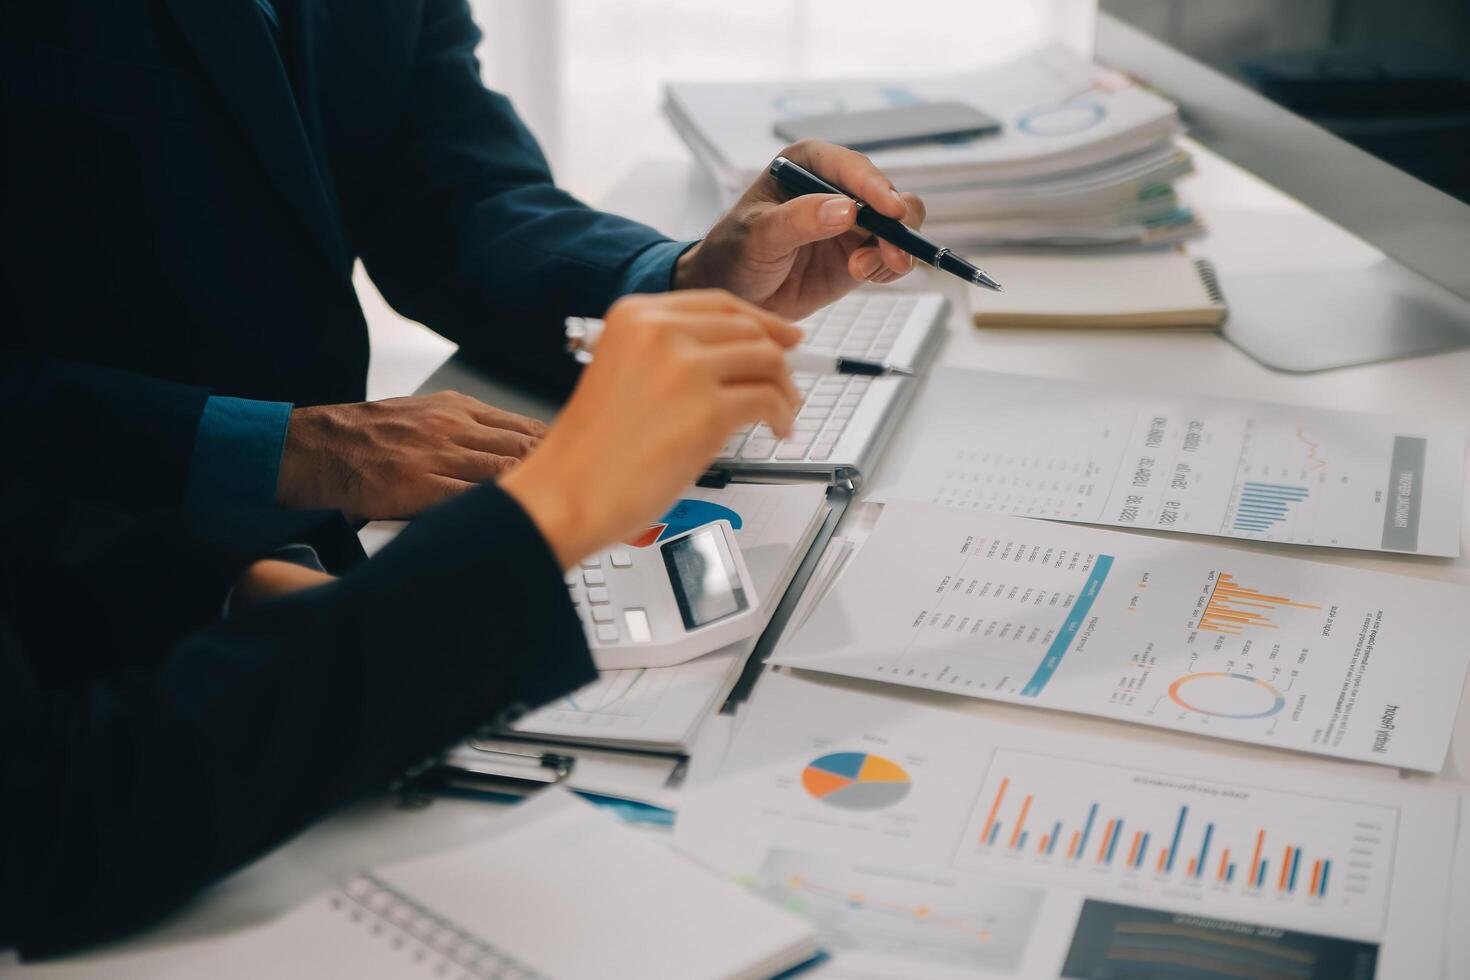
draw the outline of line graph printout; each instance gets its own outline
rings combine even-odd
[[[1206,735],[1432,771],[1443,764],[1470,655],[1470,592],[1456,586],[1168,540],[893,501],[839,582],[800,630],[777,650],[772,662],[905,685],[1105,716]]]
[[[1143,394],[1105,386],[954,369],[934,371],[876,476],[869,500],[912,499],[978,512],[1215,535],[1294,544],[1452,556],[1458,556],[1466,432],[1460,425],[1229,399]]]

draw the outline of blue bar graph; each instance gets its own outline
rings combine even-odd
[[[1142,868],[1144,861],[1147,852],[1151,834],[1145,831],[1141,839],[1139,848],[1133,866],[1136,868]]]
[[[1000,823],[998,822],[993,825],[987,844],[992,845],[994,844],[998,836],[1000,829]]]
[[[1331,866],[1331,860],[1324,860],[1318,888],[1318,896],[1325,896],[1327,888],[1328,878]]]
[[[1292,507],[1309,497],[1309,489],[1304,487],[1252,482],[1245,482],[1242,486],[1237,500],[1233,528],[1238,531],[1263,532],[1288,519]]]
[[[1057,841],[1061,834],[1061,829],[1062,825],[1060,821],[1057,821],[1048,839],[1046,852],[1048,856],[1052,855],[1056,847]]]
[[[1227,867],[1226,880],[1227,883],[1233,883],[1233,878],[1235,870],[1235,865],[1233,862]]]
[[[1094,823],[1098,808],[1098,804],[1095,801],[1091,806],[1085,822],[1079,845],[1076,853],[1079,859],[1085,853],[1089,836]]]
[[[1203,837],[1200,852],[1197,860],[1195,872],[1195,877],[1202,877],[1204,870],[1210,846],[1214,825],[1213,823],[1207,823]]]
[[[1255,883],[1256,887],[1263,887],[1266,878],[1269,861],[1262,860],[1259,866]]]
[[[1024,849],[1030,831],[1023,831],[1020,835],[1017,842],[1017,849]]]
[[[1181,807],[1166,861],[1165,871],[1172,872],[1177,854],[1180,840],[1187,816],[1189,807],[1185,805]]]
[[[1299,847],[1293,849],[1288,877],[1288,892],[1294,892],[1295,885],[1299,863],[1300,863],[1301,850]]]
[[[1105,857],[1105,863],[1111,864],[1118,840],[1122,836],[1123,830],[1124,822],[1121,818],[1116,821],[1111,838],[1109,842]]]

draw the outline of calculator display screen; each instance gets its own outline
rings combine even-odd
[[[747,609],[748,602],[721,528],[709,526],[662,545],[663,558],[686,630],[701,627]]]

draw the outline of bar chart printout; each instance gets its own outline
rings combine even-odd
[[[1268,594],[1242,585],[1229,573],[1220,572],[1196,626],[1201,631],[1237,636],[1244,635],[1249,628],[1270,630],[1280,628],[1272,616],[1283,609],[1321,610],[1320,605],[1298,602],[1288,597]]]
[[[1094,887],[1104,879],[1133,891],[1156,889],[1174,894],[1181,888],[1194,890],[1203,901],[1266,921],[1330,922],[1334,933],[1347,926],[1364,936],[1376,935],[1384,916],[1398,818],[1393,808],[1195,780],[1185,775],[1159,773],[1003,749],[997,751],[973,812],[972,829],[956,856],[958,865],[1045,876]]]

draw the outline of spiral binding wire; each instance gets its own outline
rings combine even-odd
[[[1224,297],[1220,287],[1217,273],[1213,263],[1206,259],[1201,258],[1194,260],[1202,283],[1211,300],[1218,305],[1225,305]]]
[[[370,874],[362,874],[330,897],[330,908],[345,914],[352,922],[364,925],[372,935],[387,942],[393,950],[411,957],[414,963],[422,966],[425,976],[441,980],[551,980],[547,976],[524,964],[466,930],[446,920]]]

